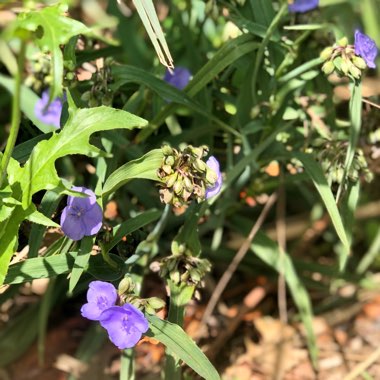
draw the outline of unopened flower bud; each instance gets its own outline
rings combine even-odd
[[[329,75],[333,72],[335,67],[333,62],[332,61],[328,61],[324,63],[322,67],[322,72],[323,70],[324,74]]]
[[[333,53],[333,48],[331,47],[327,47],[320,53],[320,57],[325,60],[326,60],[330,59]]]
[[[364,69],[367,68],[367,65],[364,59],[358,56],[354,56],[352,59],[353,64],[358,68],[360,69]]]
[[[361,70],[354,65],[352,63],[349,67],[349,71],[350,73],[355,79],[359,79],[361,75]]]
[[[348,45],[348,41],[347,37],[345,37],[341,38],[341,39],[337,41],[337,44],[342,47],[346,47]]]

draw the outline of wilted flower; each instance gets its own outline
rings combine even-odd
[[[208,160],[206,161],[206,165],[214,171],[217,175],[217,180],[214,186],[210,187],[206,189],[206,196],[205,194],[206,199],[208,199],[216,195],[220,192],[222,185],[223,182],[219,163],[217,159],[213,156],[210,156]]]
[[[149,327],[148,322],[143,313],[132,305],[130,304],[125,304],[122,306],[114,306],[109,308],[102,312],[99,320],[102,327],[103,327],[107,330],[110,340],[120,349],[132,348],[141,339],[141,335],[147,331]]]
[[[36,117],[42,122],[46,124],[51,125],[57,128],[60,128],[60,120],[62,111],[62,107],[63,103],[61,98],[57,98],[53,99],[49,105],[49,91],[45,90],[42,94],[42,98],[38,100],[35,106],[34,112]]]
[[[164,81],[175,87],[180,90],[181,90],[186,87],[189,82],[191,77],[191,73],[190,72],[187,68],[183,67],[177,67],[172,70],[174,72],[172,73],[168,70],[167,69],[164,77]]]
[[[99,320],[101,315],[103,311],[115,305],[117,298],[117,292],[115,288],[112,284],[106,282],[100,281],[94,281],[89,284],[89,288],[87,294],[87,299],[88,303],[84,304],[81,309],[82,316],[88,319],[93,320]]]
[[[365,34],[360,32],[359,30],[355,30],[355,41],[354,45],[355,47],[355,53],[363,58],[369,68],[376,68],[375,60],[378,54],[378,50],[375,41]]]
[[[96,202],[96,196],[92,190],[82,187],[72,187],[72,190],[84,193],[90,196],[84,198],[71,196],[68,197],[67,205],[64,209],[61,215],[60,224],[63,231],[71,240],[79,240],[86,236],[90,236],[96,234],[100,229],[102,225],[102,209]]]
[[[288,7],[289,11],[294,13],[298,12],[299,13],[303,13],[311,10],[319,6],[319,0],[290,0],[289,3]]]

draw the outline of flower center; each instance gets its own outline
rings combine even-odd
[[[100,310],[104,310],[104,309],[108,308],[109,305],[108,304],[107,298],[102,296],[99,296],[97,299],[97,305]]]
[[[122,328],[127,334],[131,334],[132,333],[136,330],[135,326],[132,326],[134,325],[130,323],[127,316],[124,316],[122,322]]]
[[[77,216],[75,217],[79,218],[85,213],[85,209],[75,206],[70,206],[70,215],[73,216]]]

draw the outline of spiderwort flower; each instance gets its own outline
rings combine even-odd
[[[186,87],[189,82],[191,77],[191,73],[190,72],[187,68],[183,67],[177,67],[172,70],[174,72],[172,73],[167,69],[164,77],[164,81],[180,90],[181,90]]]
[[[81,309],[82,316],[88,319],[98,321],[103,311],[115,305],[117,298],[117,292],[115,288],[112,284],[106,282],[100,281],[93,281],[89,284],[89,288],[87,294],[87,299],[88,303],[84,304]]]
[[[221,173],[220,169],[220,165],[218,161],[214,156],[210,156],[208,160],[206,161],[206,165],[214,171],[217,175],[217,180],[214,186],[206,189],[206,199],[208,199],[216,195],[220,192],[222,185],[223,182]]]
[[[143,313],[132,305],[127,303],[122,306],[114,306],[107,309],[100,314],[100,324],[107,330],[110,340],[120,349],[132,348],[141,339],[141,335],[147,331],[149,327],[148,322]]]
[[[296,13],[304,13],[309,11],[319,6],[319,0],[290,0],[288,6],[289,12]]]
[[[102,225],[102,209],[96,202],[96,196],[92,190],[82,187],[72,187],[72,190],[84,193],[88,195],[88,197],[84,198],[72,196],[68,196],[67,206],[64,209],[61,215],[60,224],[63,231],[69,238],[76,241],[81,239],[85,236],[90,236],[96,234],[100,229]]]
[[[369,68],[376,68],[375,60],[378,53],[378,49],[376,45],[375,41],[365,34],[360,32],[359,30],[355,30],[355,40],[354,44],[355,48],[355,54],[360,56],[364,59],[366,63]]]
[[[36,117],[42,122],[46,124],[51,125],[57,128],[60,128],[60,120],[62,111],[62,107],[63,103],[61,98],[57,98],[53,99],[49,105],[49,91],[45,90],[42,94],[42,98],[38,100],[35,106],[34,112]]]

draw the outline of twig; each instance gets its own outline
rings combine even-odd
[[[238,314],[232,319],[230,321],[226,329],[221,332],[207,349],[206,354],[211,360],[216,357],[219,352],[224,346],[228,340],[234,333],[239,326],[242,320],[246,314],[248,312],[259,304],[265,296],[267,292],[266,288],[262,286],[257,286],[248,293],[244,299],[243,304],[239,308]]]
[[[207,323],[207,321],[212,314],[217,303],[233,274],[242,260],[245,256],[250,247],[252,241],[255,236],[265,220],[271,208],[275,202],[277,198],[277,194],[273,193],[269,198],[263,209],[256,222],[253,226],[249,234],[241,246],[234,258],[225,272],[219,281],[213,293],[207,306],[201,322],[201,327]]]
[[[362,98],[362,102],[366,103],[376,108],[380,109],[380,105],[379,105],[368,100],[364,98]]]
[[[351,380],[355,379],[362,373],[371,365],[375,362],[380,358],[380,347],[378,347],[366,360],[354,367],[354,368],[349,374],[345,376],[343,380]]]

